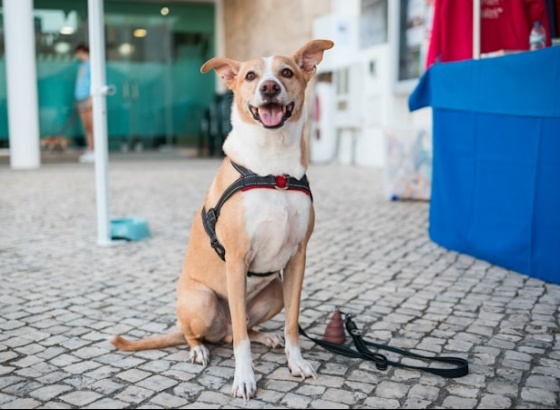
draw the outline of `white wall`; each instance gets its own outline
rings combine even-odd
[[[408,108],[408,97],[414,86],[414,82],[406,87],[398,87],[395,81],[396,77],[398,43],[397,30],[399,9],[395,0],[389,0],[388,42],[364,49],[358,47],[360,0],[332,0],[332,13],[316,20],[314,24],[314,38],[331,38],[335,43],[335,48],[327,53],[319,68],[319,72],[334,72],[335,82],[337,71],[347,67],[351,68],[350,92],[348,96],[336,95],[332,101],[336,133],[338,151],[334,159],[341,163],[373,167],[385,167],[385,140],[384,133],[387,128],[402,127],[419,127],[431,129],[431,109],[424,109],[410,114]],[[348,100],[347,110],[340,110],[341,102]]]

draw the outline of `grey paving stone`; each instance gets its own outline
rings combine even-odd
[[[20,398],[9,402],[8,402],[2,405],[3,410],[4,409],[27,409],[36,408],[40,406],[42,402],[28,398]]]
[[[364,402],[365,408],[378,409],[396,409],[400,407],[399,401],[395,399],[391,399],[376,397],[368,397]]]
[[[130,406],[130,403],[128,403],[113,399],[109,398],[105,398],[94,402],[82,408],[89,409],[115,409],[126,408]]]
[[[521,390],[521,398],[529,402],[538,403],[542,404],[546,406],[554,406],[558,405],[559,397],[555,392],[546,390],[539,388],[530,387],[526,387]]]
[[[139,381],[136,385],[158,392],[165,390],[177,384],[177,381],[169,378],[157,375],[155,375],[148,378]]]
[[[135,383],[148,377],[153,373],[143,371],[136,369],[130,369],[115,375],[119,378],[131,383]]]
[[[68,391],[73,390],[72,386],[61,384],[57,385],[51,385],[40,388],[29,393],[34,398],[43,402],[51,400],[56,397]]]
[[[336,402],[332,402],[325,400],[315,400],[310,403],[310,408],[321,409],[344,409],[351,408],[350,406]]]
[[[511,408],[512,404],[511,399],[507,397],[498,395],[489,394],[485,395],[481,398],[480,404],[478,408],[487,409],[498,409]]]
[[[392,399],[398,399],[406,395],[411,386],[405,385],[407,384],[393,382],[389,381],[384,381],[379,384],[375,390],[375,395],[381,398]]]
[[[466,409],[475,408],[477,405],[477,399],[472,399],[464,398],[456,396],[449,396],[444,399],[442,404],[444,408],[448,408],[455,409],[455,408],[462,409]]]
[[[282,399],[281,404],[289,408],[306,408],[312,400],[308,397],[292,393],[289,393]]]
[[[161,406],[163,408],[179,408],[187,404],[189,402],[184,399],[170,394],[164,393],[160,393],[151,399],[150,402],[157,405]]]
[[[16,397],[9,395],[1,393],[0,394],[0,407],[3,403],[10,402],[16,399]]]
[[[128,387],[121,392],[116,395],[115,398],[126,402],[137,403],[143,402],[145,400],[154,395],[153,391],[133,385]]]
[[[59,397],[59,399],[64,401],[70,404],[75,406],[82,407],[89,404],[103,396],[99,394],[91,391],[83,391],[77,390]]]

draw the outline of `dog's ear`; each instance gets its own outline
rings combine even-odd
[[[241,63],[237,61],[225,58],[215,57],[206,62],[201,68],[201,73],[206,73],[212,69],[215,69],[217,73],[221,78],[227,87],[231,89],[234,81],[239,71]]]
[[[324,51],[330,49],[335,45],[331,40],[314,40],[307,43],[295,53],[293,56],[297,64],[303,70],[308,80],[316,71],[316,67],[322,60]]]

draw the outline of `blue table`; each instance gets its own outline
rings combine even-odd
[[[487,59],[438,64],[433,66],[424,74],[409,100],[409,109],[414,110],[428,106],[433,107],[433,168],[429,234],[433,241],[449,249],[468,254],[506,268],[560,285],[560,46],[547,49]]]

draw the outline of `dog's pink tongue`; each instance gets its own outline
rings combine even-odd
[[[259,116],[263,124],[268,127],[273,127],[278,125],[282,122],[283,114],[282,107],[279,105],[270,105],[264,106],[259,108]]]

